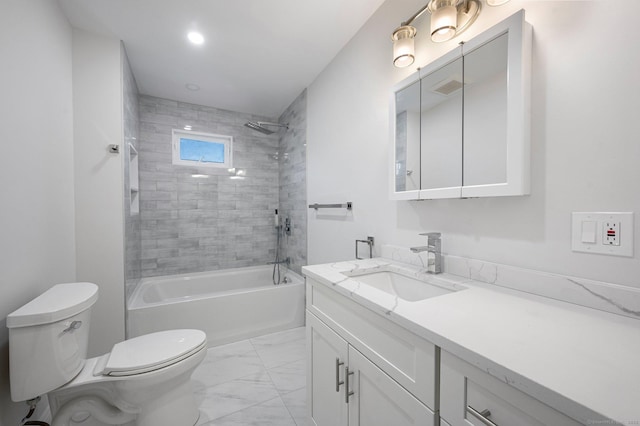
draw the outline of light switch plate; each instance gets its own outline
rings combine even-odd
[[[633,257],[633,212],[572,212],[572,250],[578,252],[594,253],[618,256]],[[608,229],[616,229],[615,238],[608,238],[606,234]],[[593,224],[595,221],[595,241],[591,234],[594,230]]]

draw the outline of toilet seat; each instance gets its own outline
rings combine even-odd
[[[117,377],[130,376],[145,373],[163,368],[181,361],[206,348],[206,334],[200,330],[182,329],[152,333],[121,342],[114,345],[111,352],[99,358],[94,369],[94,376],[106,376]]]

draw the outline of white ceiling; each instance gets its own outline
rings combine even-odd
[[[140,92],[158,97],[277,118],[286,108],[335,56],[385,0],[87,0],[58,0],[73,27],[123,40]],[[197,30],[205,36],[205,43],[199,47],[192,44],[185,38],[189,30]],[[200,86],[200,91],[190,91],[184,86],[189,83]]]

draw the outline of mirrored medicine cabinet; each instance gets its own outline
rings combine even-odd
[[[529,111],[531,42],[531,28],[524,18],[523,9],[414,73],[393,88],[391,99],[391,127],[393,135],[391,198],[401,200],[506,196],[525,195],[529,193],[530,179],[530,138]]]

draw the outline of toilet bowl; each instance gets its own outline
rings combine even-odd
[[[108,354],[85,360],[89,329],[90,309],[97,299],[97,286],[89,283],[58,284],[7,317],[7,325],[9,329],[11,394],[14,401],[29,400],[48,393],[53,419],[52,426],[68,426],[71,419],[78,420],[92,416],[101,423],[117,425],[133,421],[139,426],[194,426],[199,416],[190,382],[190,376],[206,355],[207,344],[205,333],[199,330],[170,330],[141,336],[115,344]]]

